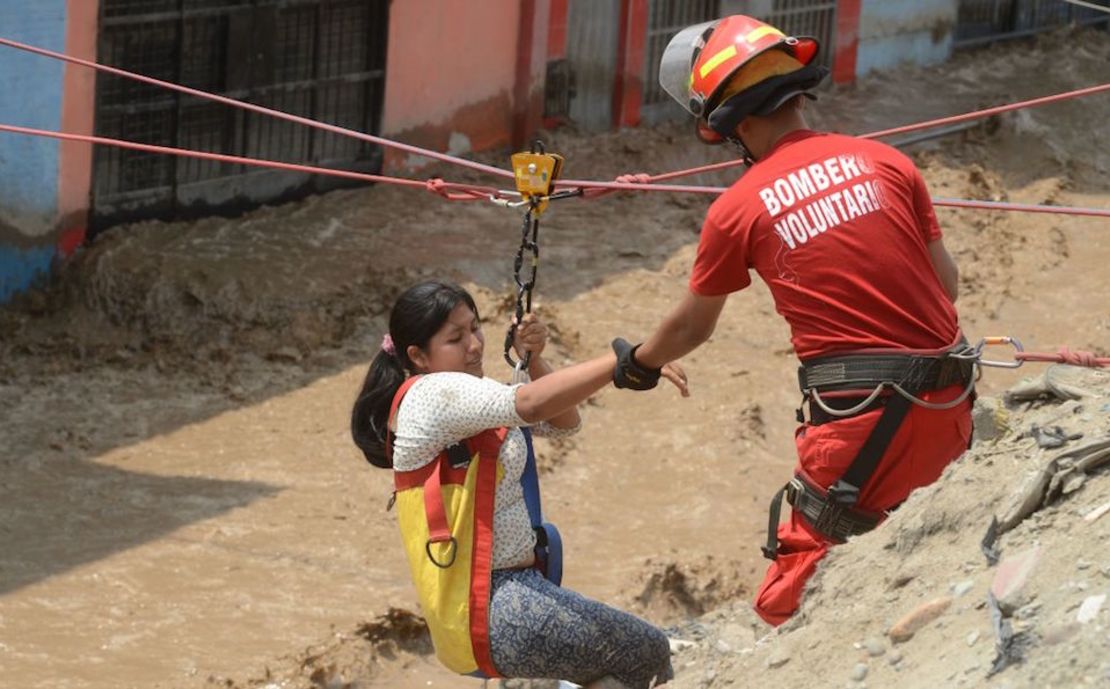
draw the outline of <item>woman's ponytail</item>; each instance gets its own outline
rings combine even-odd
[[[391,404],[394,396],[407,376],[397,356],[380,350],[371,363],[360,392],[352,408],[351,429],[353,441],[361,450],[369,463],[382,468],[391,468],[391,463],[387,457],[385,448]]]

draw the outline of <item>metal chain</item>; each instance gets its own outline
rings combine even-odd
[[[521,242],[514,260],[514,271],[513,276],[517,289],[515,304],[515,319],[510,324],[504,341],[504,356],[507,363],[517,371],[527,370],[531,353],[526,351],[520,362],[515,361],[511,354],[515,328],[522,320],[525,314],[531,312],[532,304],[532,292],[535,286],[539,262],[539,249],[538,240],[539,216],[533,212],[540,201],[532,196],[522,222]],[[531,271],[527,280],[522,280],[521,271],[524,266],[525,252],[531,252]]]

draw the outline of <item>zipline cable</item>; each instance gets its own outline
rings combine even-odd
[[[1110,90],[1110,81],[1108,83],[1010,104],[997,106],[960,115],[943,117],[914,124],[891,128],[863,135],[859,138],[879,138],[896,134],[982,118],[1014,110],[1044,105],[1082,96],[1090,95]]]
[[[63,61],[187,94],[196,97],[271,116],[340,135],[346,136],[503,177],[513,177],[512,172],[491,166],[346,128],[328,124],[315,120],[161,80],[113,67],[0,37],[0,45]],[[859,138],[877,138],[981,118],[1014,110],[1042,105],[1110,90],[1110,83],[1095,86],[971,112],[859,135]],[[704,166],[671,172],[649,177],[649,181],[661,181],[739,166],[742,161],[726,161]],[[580,186],[584,188],[613,189],[632,187],[606,187],[597,182],[591,187],[587,187],[582,180],[564,180],[558,187]],[[658,189],[662,191],[706,193],[705,188],[675,186]]]
[[[271,168],[365,181],[392,184],[424,189],[440,195],[449,200],[495,200],[504,203],[504,196],[513,192],[477,185],[446,182],[440,179],[431,179],[426,181],[377,175],[277,161],[163,146],[110,138],[66,133],[4,124],[0,124],[0,131],[26,135],[112,146],[128,149],[258,167]],[[1098,217],[1110,217],[1110,209],[1041,205],[959,199],[933,198],[934,206],[1002,211],[1029,212]],[[717,195],[726,190],[722,187],[700,187],[611,182],[582,182],[581,189],[595,188],[611,190],[669,192],[674,191]]]
[[[1110,90],[1110,83],[1104,84],[1037,98],[946,117],[859,135],[855,138],[874,139],[902,133],[938,127],[948,124],[954,124],[987,117],[1009,111],[1042,105]],[[647,177],[648,181],[663,181],[688,176],[722,170],[743,165],[743,160],[731,160]],[[577,180],[566,180],[563,184],[572,184]]]
[[[136,150],[341,177],[370,182],[382,182],[424,188],[451,200],[500,199],[504,194],[495,189],[474,185],[449,183],[439,179],[424,181],[345,171],[298,164],[146,144],[111,138],[81,135],[0,124],[2,131],[107,145]],[[499,168],[272,109],[176,84],[0,37],[0,45],[75,64],[187,94],[319,129],[504,177],[512,177],[514,173]],[[630,183],[583,180],[566,180],[557,183],[557,188],[570,188],[604,190],[633,190],[717,195],[725,190],[721,187],[657,184],[653,182],[736,166],[740,161],[727,161],[706,166],[645,177],[646,181]],[[1031,107],[1110,90],[1110,83],[973,112],[865,134],[860,138],[874,138],[965,121],[1026,107]],[[933,201],[937,206],[1110,217],[1110,210],[1101,209],[1014,204],[956,199],[939,199]]]
[[[507,178],[514,177],[510,171],[369,134],[242,101],[109,66],[0,37],[0,45],[75,64],[118,76],[146,83],[185,94],[285,120],[329,132],[392,148]]]
[[[4,124],[0,124],[0,131],[34,136],[105,145],[148,152],[252,166],[278,169],[352,179],[369,182],[380,182],[428,189],[436,192],[454,190],[478,195],[483,198],[502,193],[497,189],[466,184],[457,184],[434,180],[425,181],[376,175],[365,173],[254,158],[141,143],[111,138],[73,134]]]

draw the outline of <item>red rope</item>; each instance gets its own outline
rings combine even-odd
[[[863,135],[860,138],[878,138],[911,131],[936,127],[989,116],[1018,109],[1048,104],[1068,99],[1110,90],[1110,83],[1104,84],[1005,105],[993,107],[961,115],[951,116],[879,131]]]
[[[1015,360],[1066,364],[1075,366],[1096,367],[1110,367],[1110,357],[1100,357],[1090,352],[1078,350],[1074,351],[1065,346],[1061,346],[1056,353],[1018,352],[1014,354]]]
[[[361,140],[504,177],[513,178],[513,172],[346,128],[333,125],[173,83],[0,37],[1,45],[78,65],[239,108],[260,113],[325,131]],[[952,116],[860,135],[860,138],[874,138],[961,122],[1028,107],[1033,107],[1109,90],[1110,83]],[[646,177],[642,184],[649,184],[661,181],[739,166],[743,162],[738,160],[718,163]],[[611,189],[643,189],[643,187],[607,187],[596,181],[590,188],[578,180],[566,180],[560,186],[580,186],[584,188]],[[661,191],[708,193],[705,187],[675,187],[655,189]]]
[[[933,198],[933,204],[940,207],[971,208],[986,210],[1026,212],[1101,217],[1110,217],[1110,209],[1081,207],[1044,205],[959,199]],[[583,187],[585,197],[594,197],[620,190],[677,191],[718,195],[726,191],[725,187],[705,187],[662,185],[655,185],[641,181],[649,176],[643,174],[619,176],[616,182],[602,183],[589,181],[569,180],[563,183],[570,185]],[[635,178],[636,182],[621,181]]]
[[[932,202],[936,206],[958,208],[969,208],[989,210],[1027,212],[1099,217],[1110,217],[1110,209],[1081,207],[1043,205],[958,199],[933,198]]]
[[[355,172],[315,166],[148,144],[104,137],[90,136],[0,124],[0,131],[27,135],[105,145],[148,152],[252,166],[286,170],[366,181],[422,188],[451,201],[472,201],[504,197],[503,193],[494,187],[447,182],[436,177],[425,181]],[[956,199],[934,199],[934,204],[940,206],[974,208],[992,210],[1047,213],[1088,216],[1110,217],[1110,209],[1038,205]],[[647,184],[636,182],[601,182],[583,181],[579,184],[584,190],[586,196],[591,197],[621,190],[639,190],[660,192],[677,191],[707,194],[719,194],[726,189],[719,187],[699,187]],[[640,175],[628,175],[621,178],[642,179]]]
[[[449,200],[469,201],[501,195],[497,189],[473,185],[448,183],[436,178],[427,182],[274,161],[145,144],[123,140],[48,131],[0,124],[0,130],[18,133],[121,147],[152,152],[355,179],[412,186],[420,186]],[[0,45],[79,65],[205,99],[338,134],[505,177],[513,177],[513,172],[372,135],[195,89],[0,37]],[[654,182],[740,165],[740,161],[726,161],[705,166],[651,176],[644,174],[623,175],[615,182],[584,180],[564,180],[556,184],[557,188],[577,187],[583,190],[585,196],[597,196],[619,190],[720,194],[726,189],[721,187],[662,185]],[[967,120],[1025,107],[1041,105],[1110,89],[1110,84],[1097,86],[863,135],[862,138],[873,138]],[[933,204],[941,206],[1110,217],[1110,210],[1103,209],[1049,206],[955,199],[936,199]]]
[[[328,124],[315,120],[180,85],[41,48],[0,37],[0,45],[79,65],[103,72],[150,84],[196,97],[263,114],[329,132],[350,137],[426,157],[456,164],[503,177],[513,178],[513,172],[430,150],[394,141],[355,130]]]
[[[431,178],[424,183],[427,190],[451,201],[467,201],[488,200],[492,197],[500,197],[500,192],[494,188],[474,186],[465,186],[446,182],[439,178]],[[455,189],[461,192],[452,194],[448,189]],[[385,178],[393,180],[401,178]]]
[[[1095,86],[984,109],[953,116],[946,117],[859,135],[858,138],[869,139],[880,138],[896,134],[926,129],[987,117],[1009,111],[1030,107],[1034,107],[1068,99],[1110,90],[1110,83]],[[736,167],[743,164],[743,160],[731,160],[652,176],[640,175],[646,177],[648,183],[661,181]]]
[[[0,124],[0,131],[50,138],[113,146],[128,149],[258,167],[278,169],[352,179],[369,182],[380,182],[422,188],[451,200],[476,200],[502,195],[496,188],[445,182],[439,178],[426,181],[392,177],[314,166],[185,149],[141,143],[124,140],[51,131],[11,125]]]

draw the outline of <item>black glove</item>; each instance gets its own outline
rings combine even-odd
[[[633,346],[622,338],[617,338],[612,341],[612,345],[617,357],[617,362],[613,374],[614,387],[635,390],[650,390],[656,386],[661,375],[661,369],[657,368],[652,369],[643,367],[635,361],[634,352],[640,345]]]

